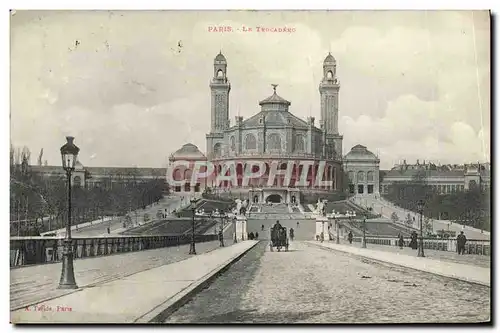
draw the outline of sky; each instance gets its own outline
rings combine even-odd
[[[231,83],[230,102],[230,118],[232,125],[237,114],[247,118],[260,111],[258,102],[272,94],[271,84],[278,84],[277,93],[291,102],[290,111],[300,118],[314,116],[319,127],[320,97],[318,88],[322,75],[322,62],[330,51],[337,61],[337,74],[341,84],[339,104],[339,132],[344,136],[343,155],[358,143],[379,155],[382,169],[388,169],[403,159],[412,164],[418,159],[441,164],[490,161],[490,13],[483,11],[209,11],[17,11],[11,17],[11,143],[17,147],[27,146],[31,151],[31,162],[36,163],[40,149],[44,149],[43,159],[51,165],[59,165],[59,149],[65,142],[65,135],[72,135],[80,149],[79,159],[84,166],[165,167],[170,154],[189,141],[206,151],[205,135],[210,129],[210,80],[213,75],[213,59],[221,49],[228,62],[228,77]],[[256,27],[293,28],[293,33],[257,32]],[[210,32],[208,27],[231,27],[234,32]],[[241,31],[243,26],[254,29],[251,33]]]

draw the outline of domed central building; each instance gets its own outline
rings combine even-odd
[[[260,101],[260,112],[247,119],[236,115],[234,125],[230,126],[229,111],[229,97],[231,85],[227,76],[228,65],[225,57],[220,52],[214,59],[214,75],[210,83],[211,97],[211,122],[210,131],[206,136],[206,157],[215,164],[215,174],[208,181],[208,185],[219,190],[237,192],[251,192],[251,199],[255,202],[265,201],[269,198],[282,202],[297,202],[297,192],[302,190],[316,192],[340,190],[338,181],[341,177],[342,143],[343,138],[338,131],[338,105],[340,84],[336,74],[336,61],[330,53],[323,62],[323,77],[319,85],[319,96],[321,103],[321,117],[317,128],[314,117],[308,117],[305,121],[290,113],[292,103],[277,94],[277,84],[272,85],[272,95]],[[249,179],[247,183],[243,182],[244,171],[248,168],[252,160],[251,171],[256,172],[253,161],[260,161],[265,169],[260,177]],[[216,176],[226,174],[225,166],[235,163],[237,183],[226,180],[218,182]],[[270,170],[277,162],[279,171],[290,168],[291,174],[287,180],[284,175],[278,176],[269,184]],[[323,186],[317,182],[318,177],[322,181],[332,181],[331,186]],[[304,165],[308,170],[306,177],[302,176]]]

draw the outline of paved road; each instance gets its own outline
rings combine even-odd
[[[146,270],[189,258],[189,245],[178,246],[137,252],[133,252],[100,257],[75,260],[74,265],[76,281],[79,287],[89,287],[123,277]],[[45,299],[63,295],[68,293],[68,291],[56,289],[60,278],[61,270],[61,263],[55,263],[10,269],[10,302],[11,310],[35,303]],[[196,244],[197,253],[204,253],[219,248],[219,241]],[[227,247],[233,243],[226,241]]]
[[[166,323],[373,323],[470,322],[487,321],[490,316],[490,288],[471,284],[426,273],[375,263],[346,254],[324,250],[298,242],[293,243],[290,252],[269,252],[265,242],[261,242],[206,289],[194,297],[191,301],[167,318]]]

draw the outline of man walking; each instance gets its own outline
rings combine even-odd
[[[402,249],[404,245],[404,240],[403,235],[399,234],[398,239],[398,244],[400,249]]]
[[[463,255],[465,251],[465,245],[467,241],[466,236],[465,236],[463,231],[461,231],[459,235],[457,237],[457,246],[458,254],[462,254]]]
[[[222,228],[220,228],[218,234],[219,241],[220,243],[220,247],[224,247],[224,241],[223,232]]]

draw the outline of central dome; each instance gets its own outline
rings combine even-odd
[[[272,84],[274,92],[273,95],[272,95],[265,99],[259,102],[259,105],[264,106],[262,105],[272,104],[276,104],[283,105],[287,107],[291,105],[291,103],[278,95],[277,96],[276,90],[277,84]]]
[[[205,155],[200,151],[196,145],[190,143],[186,143],[188,144],[185,144],[171,155],[171,159],[178,159],[182,158],[191,159],[204,159]]]
[[[358,144],[358,145],[354,146],[351,150],[345,157],[346,160],[378,160],[377,156],[370,151],[364,146]]]

